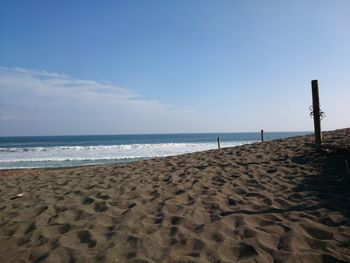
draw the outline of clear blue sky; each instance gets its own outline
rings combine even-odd
[[[34,1],[0,0],[0,135],[87,134],[148,133],[176,132],[253,131],[262,129],[274,131],[293,130],[313,130],[312,121],[308,115],[308,108],[311,104],[310,80],[319,79],[321,106],[327,115],[322,124],[325,130],[350,126],[350,0],[311,1],[184,1]]]

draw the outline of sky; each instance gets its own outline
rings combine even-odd
[[[321,109],[327,114],[321,124],[323,130],[350,127],[350,0],[244,1],[198,1],[190,0],[168,1],[78,1],[0,0],[0,136],[55,135],[215,132],[274,131],[309,131],[313,129],[313,121],[309,115],[309,107],[312,103],[311,92],[311,80],[318,79],[320,91]]]

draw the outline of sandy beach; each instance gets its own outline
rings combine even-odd
[[[33,169],[0,171],[0,262],[205,262],[350,262],[350,176],[346,170],[345,159],[350,163],[349,153],[319,152],[310,144],[314,138],[310,135],[189,154],[128,163],[54,169]],[[350,128],[323,133],[326,142],[340,145],[350,145]]]

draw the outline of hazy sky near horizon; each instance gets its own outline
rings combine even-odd
[[[210,132],[270,131],[302,131],[314,129],[308,107],[312,104],[310,83],[312,79],[319,79],[321,106],[327,117],[322,121],[323,130],[350,127],[350,0],[244,1],[90,1],[38,1],[0,0],[0,136],[34,135],[95,134]]]

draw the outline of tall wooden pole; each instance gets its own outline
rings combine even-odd
[[[261,142],[265,141],[264,140],[264,130],[261,130]]]
[[[220,149],[220,139],[221,138],[217,137],[218,149]]]
[[[320,107],[319,98],[318,81],[316,80],[312,80],[311,83],[312,87],[313,107],[314,128],[315,134],[315,143],[318,145],[320,145],[322,141],[321,129],[320,118]]]

